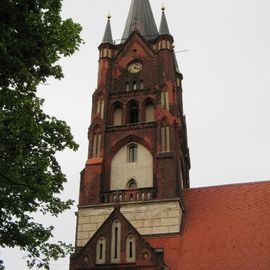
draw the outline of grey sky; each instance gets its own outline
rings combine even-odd
[[[270,17],[270,0],[191,0],[187,1],[171,0],[164,0],[169,28],[175,39],[176,51],[188,49],[190,51],[177,54],[179,67],[184,76],[183,86],[184,90],[184,108],[187,119],[189,143],[192,169],[190,173],[191,183],[193,187],[252,181],[266,180],[270,179],[270,142],[270,37],[269,33]],[[46,112],[68,122],[80,147],[78,152],[67,151],[58,155],[69,182],[62,197],[77,200],[79,188],[79,172],[83,169],[87,154],[87,130],[90,123],[91,95],[96,86],[97,76],[98,46],[101,41],[106,23],[106,17],[109,10],[112,16],[111,22],[114,39],[120,40],[131,0],[63,0],[63,17],[71,17],[83,26],[82,36],[86,43],[73,57],[61,61],[64,69],[65,77],[62,81],[49,80],[47,84],[40,88],[39,94],[46,99],[45,106]],[[40,221],[56,224],[56,239],[74,243],[75,223],[74,208],[56,220],[41,216]],[[0,257],[4,259],[8,270],[27,269],[20,253],[2,249]],[[155,18],[159,27],[162,1],[150,0]],[[52,264],[52,270],[68,270],[68,259]]]

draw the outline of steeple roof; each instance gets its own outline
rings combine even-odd
[[[108,17],[106,18],[108,18],[106,27],[102,41],[102,45],[104,43],[113,43],[112,33],[111,28],[110,20],[111,16],[109,14]]]
[[[170,35],[169,29],[165,13],[165,8],[163,5],[162,9],[161,24],[160,22],[159,34],[162,35],[166,35],[164,34]]]
[[[124,31],[122,37],[122,42],[124,42],[130,35],[134,30],[137,30],[145,39],[149,40],[154,39],[158,36],[158,32],[154,17],[152,11],[149,1],[150,0],[132,0],[132,1],[129,12]]]

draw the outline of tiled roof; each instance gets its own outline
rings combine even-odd
[[[262,182],[211,187],[188,189],[183,191],[183,199],[185,207],[185,212],[183,217],[181,231],[178,236],[157,237],[146,238],[153,247],[165,249],[165,262],[171,270],[266,270],[270,270],[270,181]]]
[[[132,0],[128,16],[123,34],[122,38],[122,42],[126,41],[130,35],[135,29],[140,32],[140,33],[145,39],[149,40],[154,39],[158,36],[158,32],[154,17],[152,11],[149,1],[150,0]]]

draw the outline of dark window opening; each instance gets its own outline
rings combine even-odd
[[[116,226],[115,231],[115,236],[114,251],[114,258],[117,259],[118,257],[118,229]]]
[[[129,242],[129,258],[133,258],[133,243],[131,242]]]
[[[129,123],[138,123],[138,108],[137,104],[133,104],[130,106],[129,113]]]
[[[99,250],[99,259],[102,260],[103,258],[103,245],[101,242]]]

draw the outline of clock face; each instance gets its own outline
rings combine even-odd
[[[128,66],[128,71],[132,73],[137,73],[141,71],[143,67],[142,65],[143,64],[139,62],[135,62],[131,64]]]

